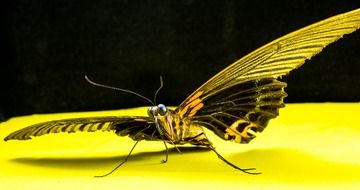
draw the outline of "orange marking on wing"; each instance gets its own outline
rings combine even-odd
[[[189,110],[189,105],[186,106],[182,109],[181,109],[179,113],[182,118],[185,114],[186,113],[187,113],[188,108]]]
[[[231,137],[229,136],[234,137],[234,141],[237,143],[240,143],[241,141],[241,134],[237,132],[238,131],[231,129],[233,128],[228,128],[224,131],[226,131],[225,135],[224,135],[226,139],[228,139]]]
[[[194,95],[185,103],[186,105],[190,103],[201,96],[203,93],[203,91],[199,91]]]
[[[188,113],[190,111],[189,115],[187,116],[191,116],[195,115],[198,110],[202,108],[204,104],[203,104],[201,99],[199,98],[203,93],[204,92],[200,91],[193,96],[185,103],[186,106],[182,109],[181,109],[179,113],[181,117],[182,117]]]
[[[191,116],[195,115],[197,111],[201,109],[204,105],[204,104],[200,102],[199,104],[198,104],[194,107],[192,109],[189,115],[190,116]]]
[[[230,137],[234,137],[233,138],[236,143],[240,143],[242,142],[241,139],[244,138],[255,138],[248,135],[248,130],[252,127],[257,127],[256,124],[247,121],[243,119],[238,119],[240,120],[235,121],[232,125],[225,130],[226,133],[224,135],[225,139],[230,139]],[[238,131],[237,128],[240,123],[249,123],[242,131]]]
[[[199,98],[197,99],[196,99],[189,104],[189,107],[192,108],[196,106],[202,102],[203,101]]]

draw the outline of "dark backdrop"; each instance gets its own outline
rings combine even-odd
[[[360,7],[355,4],[359,0],[347,1],[331,0],[323,1],[275,1],[253,0],[166,0],[162,1],[116,0],[97,1],[93,0],[2,0],[1,13],[1,84],[0,117],[4,119],[12,116],[36,113],[44,113],[112,109],[149,105],[148,103],[134,96],[92,86],[85,82],[84,75],[88,75],[95,81],[118,87],[134,90],[150,98],[158,87],[160,74],[164,77],[165,86],[158,97],[159,101],[167,105],[177,105],[202,83],[237,59],[266,43],[292,31],[334,15]],[[298,70],[292,72],[290,76],[284,78],[289,84],[287,91],[289,95],[285,102],[360,101],[360,67],[359,52],[360,32],[358,31],[333,44]]]

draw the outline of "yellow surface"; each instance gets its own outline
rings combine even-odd
[[[344,104],[322,103],[323,104],[290,104],[280,111],[280,117],[271,121],[267,129],[252,142],[244,145],[223,141],[209,132],[208,136],[220,153],[236,165],[243,167],[255,167],[264,174],[258,175],[248,175],[237,171],[220,161],[213,152],[194,148],[181,148],[182,154],[172,148],[168,163],[160,164],[161,160],[165,158],[164,147],[161,142],[140,142],[129,161],[109,177],[94,179],[93,175],[100,175],[109,171],[124,159],[134,143],[131,139],[124,137],[119,137],[110,132],[81,133],[69,134],[54,134],[42,136],[29,141],[0,141],[0,189],[127,189],[268,189],[355,189],[360,187],[360,103],[350,104]],[[4,138],[8,133],[34,123],[49,120],[76,117],[114,115],[142,115],[146,114],[146,107],[127,110],[96,112],[36,115],[13,118],[0,124],[0,138]]]

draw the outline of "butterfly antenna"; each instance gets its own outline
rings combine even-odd
[[[154,102],[142,95],[136,92],[130,90],[124,89],[119,88],[106,85],[97,83],[93,81],[90,80],[86,74],[85,77],[85,78],[87,82],[95,86],[101,87],[104,88],[111,89],[127,93],[135,95],[147,101],[153,105],[155,105]]]
[[[157,97],[157,96],[160,91],[163,87],[163,80],[161,75],[160,77],[160,86],[157,90],[154,95],[154,100],[155,106],[157,103],[156,101]]]

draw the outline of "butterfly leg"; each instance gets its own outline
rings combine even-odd
[[[210,148],[218,157],[220,159],[227,164],[232,167],[245,173],[250,174],[261,174],[261,172],[252,172],[252,170],[256,170],[256,168],[240,168],[237,166],[233,164],[227,160],[215,150],[215,148],[211,145],[209,145],[208,148]]]
[[[125,159],[126,160],[124,160],[112,170],[109,172],[103,175],[95,176],[93,177],[105,177],[111,174],[126,162],[127,162],[130,156],[135,148],[139,141],[138,139],[134,145]]]
[[[162,160],[161,162],[162,164],[167,162],[168,160],[168,151],[169,153],[168,148],[166,143],[164,140],[164,144],[166,149],[166,156],[165,160]]]

